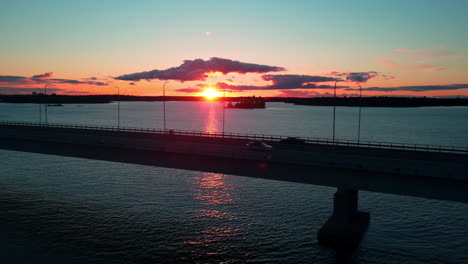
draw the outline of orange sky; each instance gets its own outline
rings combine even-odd
[[[229,91],[226,96],[329,96],[334,89],[314,89],[313,82],[303,83],[264,81],[263,75],[330,76],[330,72],[349,73],[375,72],[376,76],[360,83],[366,96],[440,96],[453,95],[468,96],[468,36],[465,32],[467,1],[425,1],[424,6],[414,1],[377,1],[361,4],[344,1],[336,9],[336,3],[303,1],[293,4],[286,1],[254,1],[240,0],[234,3],[203,1],[147,1],[138,5],[107,0],[97,1],[75,1],[72,5],[67,1],[7,1],[0,10],[0,31],[3,37],[0,46],[0,94],[27,93],[38,91],[48,82],[50,89],[58,94],[114,94],[119,86],[122,94],[137,95],[162,95],[162,84],[168,80],[166,95],[199,95],[197,88],[213,86],[221,82],[233,86],[271,86],[266,90]],[[209,77],[169,76],[136,80],[118,80],[114,77],[157,70],[162,74],[176,74],[180,70],[185,71],[184,61],[200,59],[209,66],[199,69]],[[209,60],[214,57],[265,67],[281,66],[281,70],[250,70],[246,68],[238,70],[234,64],[234,71],[214,74],[219,68]],[[357,92],[338,88],[337,95],[353,95]],[[31,77],[50,72],[54,74],[39,81]],[[340,82],[339,85],[357,88],[356,82]],[[227,16],[226,9],[236,11],[236,16]],[[318,82],[314,84],[333,86],[334,82]],[[364,90],[370,87],[380,87],[371,91]],[[190,74],[195,74],[197,69],[191,68]]]

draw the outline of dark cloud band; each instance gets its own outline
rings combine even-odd
[[[9,87],[0,87],[0,94],[8,94],[6,95],[15,94],[30,94],[34,92],[41,93],[45,92],[44,91],[44,88],[27,88]],[[64,89],[56,88],[49,88],[46,90],[51,93],[64,91]]]
[[[20,85],[43,84],[48,84],[46,83],[55,84],[86,84],[90,85],[105,86],[109,84],[105,82],[85,79],[85,81],[82,81],[70,79],[63,79],[51,78],[53,75],[52,71],[44,74],[35,75],[31,77],[15,76],[0,76],[0,84],[7,85]]]
[[[186,60],[179,66],[163,70],[155,70],[118,76],[114,79],[129,81],[138,81],[144,79],[149,80],[153,79],[166,80],[189,81],[199,81],[204,80],[208,77],[207,73],[214,72],[220,72],[224,74],[233,73],[238,73],[242,74],[249,73],[262,73],[282,71],[286,69],[281,67],[249,63],[214,57],[208,60],[199,59],[191,60]]]
[[[333,76],[346,77],[346,81],[360,83],[364,83],[371,79],[376,77],[379,76],[379,73],[374,71],[370,71],[368,72],[349,72],[345,73],[339,72],[332,72],[329,74]]]
[[[221,89],[226,89],[239,91],[250,90],[276,90],[299,89],[326,89],[331,88],[334,86],[326,85],[317,85],[316,83],[322,82],[326,82],[341,81],[341,79],[333,77],[320,76],[300,75],[263,75],[262,79],[266,81],[270,81],[273,83],[270,85],[262,86],[240,85],[232,85],[221,82],[217,83],[217,87]]]
[[[363,91],[378,91],[383,92],[402,91],[421,92],[430,91],[447,90],[451,90],[468,89],[468,84],[453,84],[451,85],[437,85],[415,86],[410,86],[388,87],[374,87],[362,88]],[[348,88],[345,90],[350,91],[357,91],[360,89],[356,88]]]

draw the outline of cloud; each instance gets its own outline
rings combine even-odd
[[[414,50],[406,49],[396,49],[392,51],[395,53],[420,53],[424,51],[421,49]]]
[[[378,76],[378,73],[373,71],[369,71],[371,72],[351,72],[347,74],[347,80],[354,82],[360,83],[364,83],[368,81],[370,79]]]
[[[90,82],[84,82],[87,84],[100,86],[104,86],[108,85],[108,83],[97,81],[99,82],[88,81]]]
[[[437,59],[451,60],[456,59],[461,59],[468,58],[468,55],[455,55],[455,52],[450,50],[447,46],[442,45],[437,48],[429,49],[406,49],[402,48],[393,50],[393,53],[401,54],[416,55],[421,57],[425,57],[425,59],[429,59],[431,57],[438,57]],[[391,60],[382,59],[376,62],[388,67],[394,67],[403,66],[409,68],[418,68],[423,69],[427,72],[431,72],[447,70],[447,68],[440,67],[433,65],[423,63],[413,64],[399,64]],[[387,56],[382,58],[388,58]]]
[[[89,94],[89,92],[85,91],[78,91],[68,90],[70,91],[61,92],[64,94]]]
[[[395,62],[393,58],[387,57],[381,57],[380,59],[375,62],[378,64],[380,64],[386,67],[391,68],[413,68],[422,69],[425,71],[430,72],[447,70],[447,68],[439,67],[438,66],[424,63],[408,64]],[[458,58],[464,56],[456,56],[452,58]]]
[[[44,92],[44,91],[43,87],[39,88],[32,88],[14,87],[0,87],[0,94],[12,95],[15,94],[30,94],[34,92],[40,93]],[[57,92],[62,91],[65,89],[55,88],[47,88],[48,92]]]
[[[36,75],[33,76],[32,79],[37,79],[41,80],[45,79],[50,78],[53,76],[53,72],[47,72],[47,73]]]
[[[388,87],[374,87],[362,88],[363,91],[378,91],[383,92],[402,91],[419,92],[432,91],[445,90],[449,90],[468,89],[468,84],[452,84],[450,85],[436,85],[414,86],[410,86]],[[346,91],[359,91],[359,89],[357,88],[347,88]]]
[[[282,71],[286,69],[281,67],[240,62],[228,59],[214,57],[207,60],[200,59],[190,60],[186,60],[179,66],[163,70],[155,70],[144,72],[128,74],[115,77],[115,79],[129,81],[138,81],[144,79],[149,80],[153,79],[166,80],[175,80],[183,82],[186,81],[200,81],[204,80],[208,77],[207,73],[214,72],[221,72],[222,74],[237,73],[243,74],[248,73],[262,73]]]
[[[413,54],[423,56],[447,56],[452,55],[455,53],[452,51],[448,50],[447,46],[440,46],[440,47],[433,49],[408,49],[402,48],[393,50],[393,53],[402,54]]]
[[[0,76],[0,84],[20,84],[27,83],[28,79],[27,77],[15,76]]]
[[[201,88],[192,88],[188,87],[190,88],[183,88],[174,90],[178,92],[191,93],[199,93],[203,91],[203,89]]]
[[[270,85],[261,86],[247,85],[233,85],[222,82],[219,82],[215,85],[220,89],[227,89],[232,91],[255,90],[275,90],[298,89],[326,89],[332,87],[328,85],[318,85],[315,83],[322,82],[327,82],[341,80],[341,79],[332,77],[322,76],[298,75],[263,75],[262,78],[265,81],[270,81],[273,83]]]
[[[100,81],[82,81],[70,79],[58,79],[54,78],[54,79],[50,78],[54,74],[51,72],[47,73],[31,76],[33,77],[11,76],[0,76],[0,84],[5,85],[21,85],[44,84],[84,84],[102,86],[108,85],[108,83]]]
[[[90,85],[105,86],[109,84],[104,82],[98,81],[81,81],[69,79],[49,79],[48,78],[47,83],[56,83],[75,84],[88,84]]]
[[[275,89],[281,89],[304,88],[312,88],[316,87],[315,82],[323,82],[336,81],[341,79],[331,77],[321,76],[298,75],[294,75],[290,74],[291,75],[262,75],[262,79],[266,81],[272,81]]]
[[[439,67],[435,67],[430,69],[428,69],[424,71],[430,72],[443,71],[448,69],[446,68]]]
[[[440,71],[447,70],[446,68],[438,67],[434,65],[424,63],[420,63],[418,64],[414,64],[410,66],[417,68],[424,69],[424,71],[432,72],[436,71]]]
[[[321,93],[316,91],[310,90],[284,90],[279,93],[280,94],[275,95],[275,97],[331,97],[334,95],[332,94],[327,92],[325,93]]]
[[[375,62],[378,64],[380,64],[387,67],[392,68],[396,68],[401,66],[402,65],[396,62],[395,62],[393,58],[383,57],[385,58],[381,58]]]
[[[136,83],[133,82],[129,83],[129,85],[136,85],[134,84]]]
[[[341,72],[332,72],[328,74],[334,76],[346,77],[346,80],[350,82],[363,83],[367,82],[368,80],[376,77],[379,76],[379,73],[374,71],[371,71],[367,72],[349,72],[345,73]]]
[[[342,72],[338,72],[334,71],[327,74],[328,75],[342,77],[347,75],[347,73]]]
[[[391,80],[397,78],[395,76],[385,75],[381,74],[380,76],[385,80]]]

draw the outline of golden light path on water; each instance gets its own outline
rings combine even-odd
[[[218,118],[217,112],[223,110],[219,107],[223,107],[220,103],[216,102],[206,102],[207,106],[207,116],[205,120],[204,129],[205,133],[206,132],[212,133],[220,131],[220,121]]]
[[[245,214],[238,211],[239,207],[235,205],[238,198],[236,194],[237,190],[236,185],[226,179],[226,175],[214,173],[200,173],[192,177],[192,181],[194,189],[193,197],[197,200],[200,206],[195,212],[195,216],[201,228],[188,240],[183,243],[191,245],[192,256],[202,258],[209,256],[223,258],[229,253],[229,251],[236,243],[231,240],[236,239],[237,241],[244,232],[245,224],[239,221]],[[230,263],[237,262],[231,258]],[[237,208],[235,212],[231,209]]]
[[[209,257],[216,259],[220,258],[225,263],[236,263],[240,260],[228,258],[229,252],[236,243],[232,241],[242,239],[241,235],[245,232],[245,227],[250,224],[244,222],[246,213],[241,212],[236,204],[239,198],[237,194],[238,190],[236,184],[226,175],[215,173],[198,173],[191,178],[193,186],[193,196],[198,202],[199,207],[195,212],[195,216],[201,228],[183,244],[190,245],[193,257],[202,259]],[[219,102],[209,102],[205,124],[204,131],[212,133],[219,131],[220,121],[217,112],[221,110]]]

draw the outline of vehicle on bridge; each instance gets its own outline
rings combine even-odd
[[[300,145],[305,144],[306,144],[306,141],[303,139],[298,138],[294,137],[288,137],[283,139],[282,140],[281,138],[280,143],[289,144],[299,144],[297,145],[302,144]]]
[[[246,145],[248,148],[248,149],[256,151],[263,151],[265,152],[274,150],[273,149],[273,147],[263,142],[259,141],[254,141],[246,144]]]

